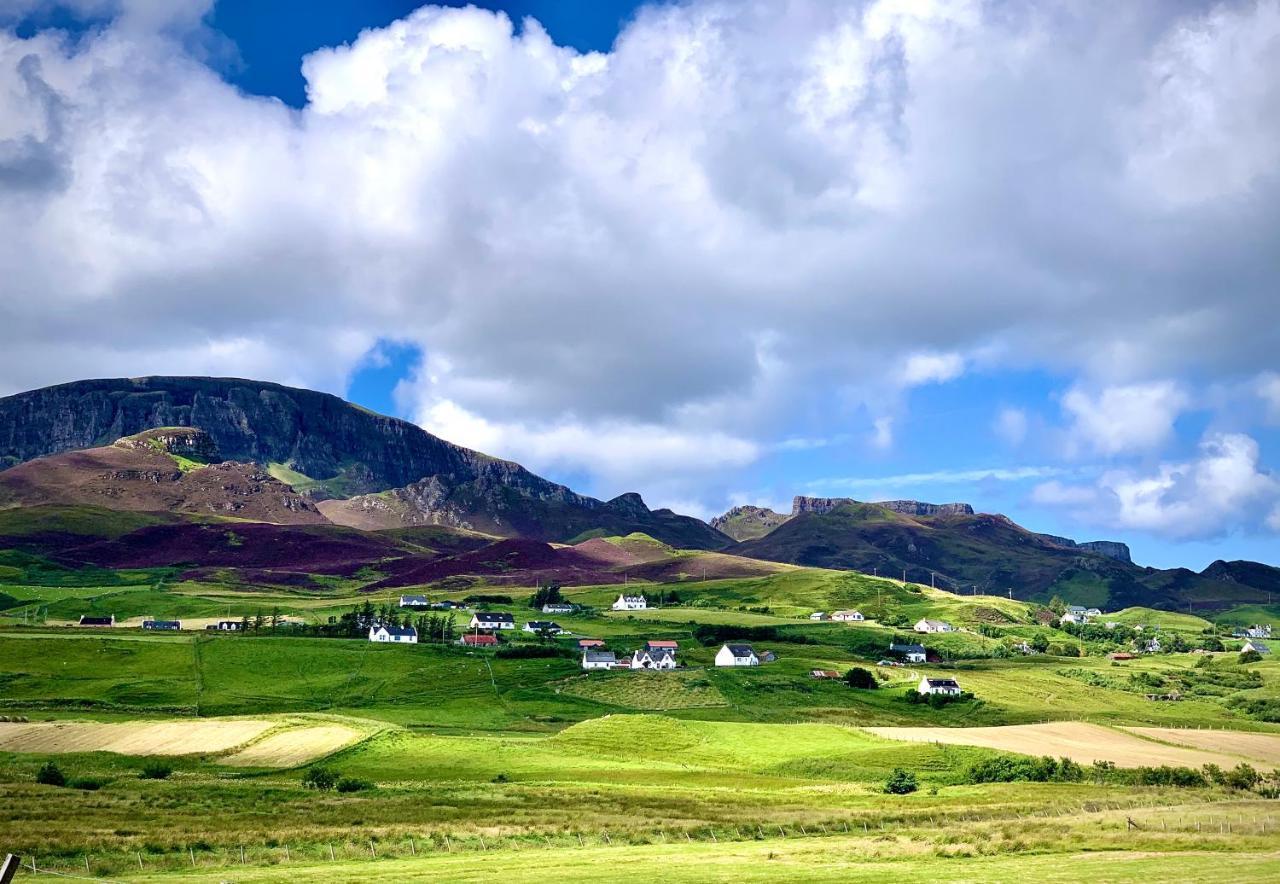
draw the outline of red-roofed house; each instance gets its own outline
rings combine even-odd
[[[470,647],[495,647],[498,643],[498,639],[496,635],[490,634],[464,634],[459,640],[460,645]]]
[[[578,643],[579,650],[583,650],[597,648],[603,648],[605,644],[604,640],[594,639],[580,639]]]

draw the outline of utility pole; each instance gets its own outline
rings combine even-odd
[[[935,581],[935,573],[931,571],[930,578],[931,576],[931,588],[936,588]]]

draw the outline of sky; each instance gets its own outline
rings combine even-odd
[[[331,391],[603,498],[638,490],[648,503],[707,518],[739,503],[787,509],[794,494],[968,502],[1042,532],[1129,542],[1140,564],[1201,568],[1216,558],[1280,559],[1280,2],[909,0],[636,3],[491,2],[464,9],[390,1],[0,0],[0,395],[81,378],[180,373],[248,377]]]

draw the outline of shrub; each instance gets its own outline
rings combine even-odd
[[[849,669],[845,676],[845,681],[851,687],[861,689],[874,689],[878,688],[878,684],[873,673],[865,668],[857,667]]]
[[[501,784],[510,782],[508,775],[504,773],[499,773],[493,778],[492,782],[496,784]]]
[[[324,767],[315,767],[308,770],[303,774],[302,782],[305,787],[323,791],[327,791],[334,788],[338,779],[338,773]]]
[[[62,787],[66,785],[66,778],[57,765],[52,762],[46,762],[38,771],[36,777],[36,782],[40,784]]]
[[[163,780],[168,778],[173,772],[173,767],[165,762],[157,761],[151,761],[144,765],[140,773],[140,778],[145,779]]]
[[[481,605],[485,604],[494,605],[508,605],[513,604],[513,600],[511,596],[498,594],[473,594],[465,597],[462,601],[468,605]]]
[[[372,782],[356,778],[349,777],[345,777],[338,780],[336,784],[336,792],[346,794],[371,790],[375,788]]]
[[[1245,664],[1260,662],[1262,659],[1261,654],[1255,650],[1248,650],[1240,653],[1238,657],[1238,663]]]
[[[1263,781],[1260,773],[1250,765],[1242,763],[1225,774],[1225,785],[1232,789],[1243,790],[1253,789]]]
[[[68,781],[69,787],[85,791],[96,791],[106,784],[104,780],[94,777],[80,777]]]
[[[884,785],[884,792],[888,794],[895,794],[899,795],[913,793],[919,788],[915,774],[902,768],[894,768]]]
[[[966,781],[973,784],[982,783],[1028,781],[1033,782],[1078,782],[1084,779],[1084,770],[1079,764],[1068,758],[1056,760],[1048,756],[1033,758],[1013,756],[998,756],[980,760],[971,765],[966,773]]]

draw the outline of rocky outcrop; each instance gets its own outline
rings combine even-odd
[[[571,540],[584,532],[645,533],[676,546],[719,549],[732,541],[701,521],[662,511],[651,512],[637,494],[626,494],[605,503],[534,475],[516,463],[499,460],[439,439],[411,423],[376,414],[327,394],[242,379],[152,377],[85,381],[47,388],[0,399],[0,468],[51,454],[108,445],[122,437],[148,432],[145,443],[178,448],[201,445],[198,435],[183,436],[184,428],[200,428],[223,459],[266,466],[281,464],[307,479],[296,484],[313,502],[387,494],[393,499],[332,508],[338,518],[345,511],[407,524],[442,524],[557,541]]]
[[[221,461],[221,456],[216,444],[208,433],[198,428],[179,427],[150,430],[117,440],[114,447],[137,449],[150,449],[200,462],[209,463]]]
[[[722,515],[712,519],[710,523],[712,527],[739,542],[764,536],[787,520],[788,516],[763,507],[744,505],[733,507]]]
[[[911,500],[878,501],[872,505],[902,514],[916,516],[971,515],[975,512],[969,504],[961,503],[934,504]],[[802,513],[813,513],[822,514],[833,510],[841,506],[859,504],[860,502],[850,498],[822,498],[802,496],[796,496],[793,500],[792,516]]]
[[[1054,545],[1070,549],[1076,549],[1101,555],[1114,560],[1126,563],[1132,563],[1131,554],[1127,544],[1115,541],[1097,541],[1077,542],[1069,538],[1055,535],[1039,533],[1035,536]]]

